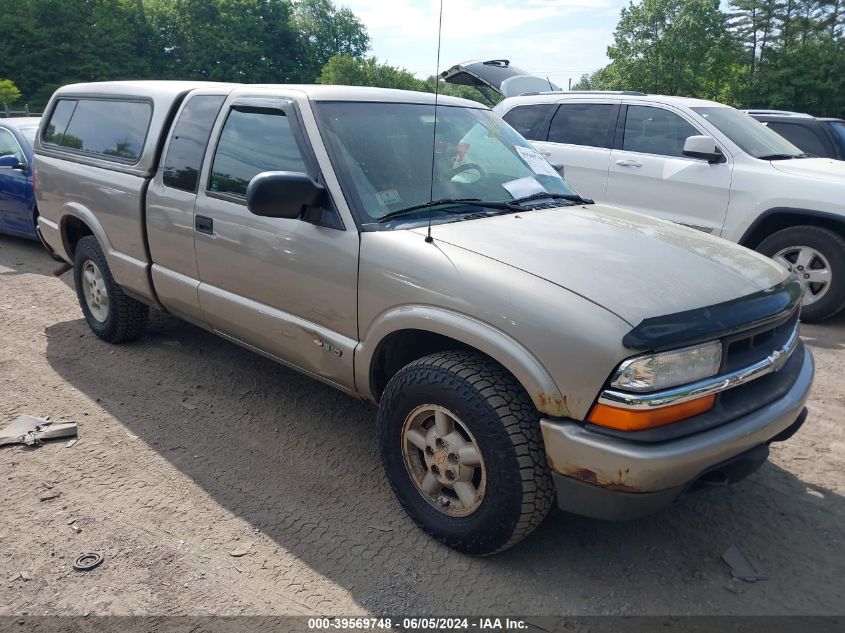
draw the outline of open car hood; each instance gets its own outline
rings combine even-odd
[[[526,71],[511,65],[509,60],[499,59],[484,61],[469,61],[458,64],[441,73],[441,78],[448,83],[471,86],[476,88],[486,96],[492,91],[506,97],[516,96],[530,92],[557,91],[561,89],[553,84],[549,80],[533,75]]]

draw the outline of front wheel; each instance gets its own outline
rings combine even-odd
[[[391,485],[404,509],[426,532],[452,547],[468,554],[489,555],[509,548],[531,533],[545,519],[555,494],[546,460],[536,409],[518,382],[498,364],[478,354],[454,351],[434,354],[408,364],[389,381],[382,398],[378,415],[378,432],[381,457]]]
[[[757,250],[761,253],[771,257],[796,274],[804,282],[805,292],[802,301],[802,320],[808,322],[817,322],[833,316],[845,307],[845,239],[833,231],[818,226],[797,226],[781,230],[773,234],[760,243]]]

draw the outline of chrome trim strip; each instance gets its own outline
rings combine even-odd
[[[798,343],[798,327],[797,325],[784,346],[774,351],[766,358],[752,365],[730,373],[712,377],[693,383],[657,392],[647,393],[633,393],[611,390],[604,390],[598,398],[599,403],[619,408],[641,410],[678,404],[733,388],[779,370],[793,353]]]

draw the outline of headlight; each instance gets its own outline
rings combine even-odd
[[[719,340],[707,343],[632,359],[623,362],[611,384],[618,388],[635,392],[654,391],[690,383],[715,375],[720,367],[722,354],[722,345]]]

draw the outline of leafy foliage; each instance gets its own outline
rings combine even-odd
[[[73,82],[127,79],[167,79],[208,80],[256,83],[315,82],[323,63],[338,54],[362,56],[370,44],[365,28],[348,9],[339,9],[329,0],[193,0],[4,0],[0,26],[0,77],[8,77],[19,86],[22,99],[35,107],[43,106],[57,87]]]
[[[622,89],[707,98],[743,107],[760,107],[804,111],[820,116],[845,116],[845,12],[845,0],[730,0],[729,11],[723,11],[718,0],[642,0],[623,9],[608,54],[612,63],[592,74],[582,76],[572,89]]]
[[[0,104],[11,104],[17,101],[21,95],[20,91],[14,83],[8,79],[0,80]]]

